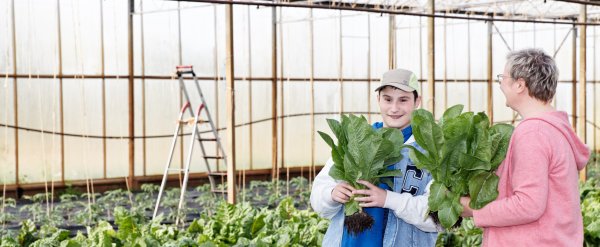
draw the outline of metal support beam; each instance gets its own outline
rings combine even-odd
[[[233,27],[233,5],[230,4],[226,6],[226,86],[226,114],[228,118],[227,125],[227,145],[226,149],[227,155],[227,202],[235,205],[236,201],[235,187],[236,171],[235,128],[235,100],[234,61],[233,38],[234,38]]]
[[[576,89],[577,83],[577,30],[577,26],[575,25],[573,26],[572,41],[572,110],[571,108],[572,113],[572,117],[571,122],[573,128],[577,133],[577,92],[576,94],[577,88]]]
[[[493,24],[490,20],[488,23],[488,33],[487,54],[488,52],[487,61],[487,113],[492,124],[494,122],[493,101],[493,77],[492,73],[493,67],[493,32],[492,27],[493,29]]]
[[[128,79],[128,106],[129,120],[128,124],[129,134],[129,140],[128,144],[129,152],[129,169],[128,182],[133,188],[137,188],[137,185],[134,180],[134,163],[135,159],[134,150],[134,119],[134,77],[133,36],[133,13],[135,10],[135,0],[129,0],[128,8],[128,68],[129,72]]]
[[[106,179],[107,177],[107,150],[106,146],[107,142],[106,138],[106,80],[104,77],[102,80],[102,91],[101,95],[102,107],[102,132],[103,140],[102,138],[103,166],[103,178]],[[105,74],[105,58],[104,51],[105,47],[104,40],[104,1],[99,0],[100,8],[100,28],[101,38],[100,36],[101,49],[100,53],[101,59],[101,74],[103,78]]]
[[[586,35],[587,33],[587,26],[579,26],[580,32],[580,43],[579,56],[580,60],[579,73],[579,90],[580,94],[579,103],[579,123],[578,134],[580,139],[587,143],[586,123],[587,117],[586,111],[587,89],[586,71],[587,65],[586,61],[587,57],[586,51],[587,39]],[[587,6],[582,4],[579,20],[584,22],[587,21]],[[587,177],[586,168],[584,167],[580,172],[580,180],[585,181]]]
[[[472,86],[471,69],[471,40],[470,25],[470,21],[468,21],[467,24],[467,73],[468,101],[468,111],[472,111],[472,102],[471,91]]]
[[[314,71],[314,29],[313,10],[309,8],[309,16],[310,20],[309,25],[309,45],[310,49],[309,53],[310,59],[310,79],[311,109],[310,117],[311,121],[311,161],[309,169],[309,184],[312,184],[312,180],[313,176],[316,176],[315,167],[315,108]]]
[[[395,15],[390,15],[389,18],[389,36],[388,41],[389,39],[388,56],[388,61],[389,69],[391,70],[395,68],[396,68],[396,30],[395,19]]]
[[[271,171],[272,177],[276,177],[278,156],[277,149],[278,145],[277,130],[278,126],[277,113],[277,8],[273,6],[272,11],[272,74],[271,88],[272,94],[271,96],[272,106],[271,110],[272,120],[272,173]]]
[[[61,21],[60,6],[60,2],[61,1],[57,0],[57,22],[58,44],[58,66],[59,86],[59,110],[60,132],[64,134],[64,110],[63,103],[64,99],[63,94],[63,81],[62,74],[63,76],[62,55],[62,36]],[[60,155],[61,177],[61,182],[65,183],[65,175],[64,177],[65,172],[64,139],[64,135],[60,135]]]
[[[435,119],[435,21],[434,17],[427,17],[428,23],[428,95],[428,99],[426,109],[432,112]],[[433,14],[435,10],[435,0],[428,0],[428,4],[429,8],[428,13]]]
[[[13,84],[13,90],[14,122],[15,126],[19,126],[18,121],[18,87],[16,75],[17,75],[17,64],[16,57],[17,57],[15,23],[15,11],[14,0],[11,0],[11,17],[12,21],[11,30],[12,34],[13,66],[13,73],[14,77]],[[15,129],[15,184],[19,187],[19,131]]]
[[[144,18],[143,9],[144,2],[140,0],[140,10],[143,14],[140,14],[140,38],[141,46],[140,50],[141,60],[141,74],[143,78],[145,75],[145,39],[144,35],[145,31],[144,26]],[[146,80],[142,78],[141,83],[141,88],[142,122],[142,135],[146,137],[146,89],[145,84],[146,86]],[[146,139],[142,139],[142,162],[143,168],[142,173],[145,177],[147,174],[147,153],[146,146],[147,148],[147,143]]]

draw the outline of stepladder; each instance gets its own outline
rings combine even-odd
[[[175,222],[176,226],[182,224],[184,220],[182,210],[185,206],[186,200],[185,195],[189,179],[190,172],[190,168],[193,162],[194,146],[198,145],[202,156],[200,163],[204,163],[212,193],[227,193],[226,189],[217,187],[220,181],[227,175],[226,171],[213,171],[210,160],[220,160],[226,168],[227,166],[227,161],[221,140],[214,122],[207,106],[206,101],[195,74],[191,65],[176,66],[176,73],[184,102],[183,106],[180,109],[173,136],[167,161],[165,167],[161,184],[153,215],[153,220],[157,216],[170,172],[176,172],[183,175],[183,180],[181,183],[180,195]],[[172,167],[172,161],[178,140],[182,143],[185,138],[189,140],[187,149],[184,154],[185,154],[184,164],[177,168]],[[206,147],[208,143],[214,143],[216,147],[211,155]],[[180,131],[186,129],[191,130],[189,137],[184,135],[180,137]],[[185,75],[191,75],[193,82],[191,86],[185,80]],[[192,101],[191,95],[189,91],[196,93],[195,104]],[[204,131],[200,131],[202,126]]]

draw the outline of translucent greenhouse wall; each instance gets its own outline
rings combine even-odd
[[[128,126],[128,1],[109,0],[87,1],[14,1],[0,0],[0,134],[0,179],[7,184],[125,177],[129,175]],[[427,19],[414,16],[395,16],[395,51],[390,58],[390,16],[348,11],[277,8],[277,65],[278,167],[322,166],[329,156],[329,149],[316,133],[317,129],[330,133],[325,120],[349,113],[366,115],[371,122],[380,121],[375,89],[381,74],[390,68],[390,60],[396,61],[395,67],[411,69],[423,80],[422,92],[427,92]],[[175,123],[182,101],[177,80],[172,77],[176,64],[192,64],[224,141],[226,140],[225,83],[225,6],[204,3],[180,3],[172,1],[136,1],[133,27],[135,137],[134,164],[136,177],[162,174],[168,154]],[[272,129],[271,102],[273,7],[234,6],[235,115],[237,166],[239,170],[271,169],[272,165]],[[487,101],[487,46],[488,24],[481,21],[437,18],[435,22],[435,89],[436,93],[435,110],[437,118],[449,105],[464,104],[469,111],[486,111],[491,102],[494,121],[518,124],[519,120],[505,104],[498,85],[494,82],[492,102]],[[561,73],[554,105],[574,116],[573,107],[573,70],[578,80],[578,68],[573,68],[573,54],[579,55],[578,37],[573,41],[572,25],[496,22],[493,31],[493,76],[502,72],[508,50],[536,47],[555,55]],[[596,150],[600,148],[597,70],[599,72],[596,26],[589,26],[587,33],[587,144]],[[189,143],[177,146],[173,165],[181,167]],[[205,172],[199,151],[193,158],[192,172]],[[223,170],[224,166],[211,163],[211,167]],[[425,94],[423,103],[431,100]],[[216,150],[215,144],[206,149]],[[192,97],[195,104],[199,97]]]

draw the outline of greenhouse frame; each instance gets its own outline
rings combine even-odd
[[[230,171],[231,182],[242,186],[246,175],[268,175],[275,179],[298,173],[312,178],[329,156],[329,150],[315,131],[329,131],[325,120],[345,114],[363,114],[371,122],[380,120],[374,90],[383,72],[391,68],[407,68],[418,74],[423,94],[423,107],[433,112],[438,119],[445,108],[462,103],[466,110],[487,113],[493,122],[519,123],[520,118],[504,104],[495,76],[502,71],[506,54],[512,50],[530,47],[541,48],[556,58],[560,72],[559,85],[553,106],[570,114],[573,128],[596,153],[600,148],[598,101],[597,27],[600,23],[600,4],[586,1],[497,0],[493,1],[431,1],[417,0],[383,1],[263,1],[254,0],[150,1],[25,1],[3,0],[0,4],[0,84],[1,105],[0,110],[0,150],[1,178],[6,190],[39,189],[51,185],[117,184],[137,187],[140,183],[160,181],[167,157],[177,115],[184,102],[174,71],[176,65],[193,65],[229,158],[227,167],[217,160],[210,164],[216,171]],[[190,143],[183,138],[183,145],[177,144],[173,165],[182,166]],[[192,162],[192,178],[206,178],[206,169],[198,164],[202,157],[195,152]],[[175,171],[170,179],[182,177]],[[201,126],[201,133],[206,134],[207,128]],[[216,152],[216,145],[206,148]],[[181,137],[191,133],[181,131]]]

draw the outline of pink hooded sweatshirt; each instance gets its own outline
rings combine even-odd
[[[515,129],[510,141],[506,158],[496,172],[500,178],[498,186],[499,195],[497,199],[479,210],[472,212],[476,226],[484,228],[483,246],[583,246],[583,226],[578,185],[578,171],[584,168],[591,152],[572,130],[566,113],[555,111],[537,117],[525,119]]]

